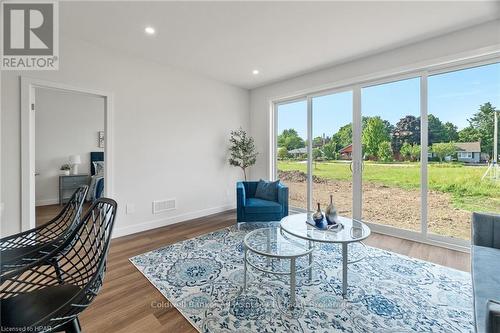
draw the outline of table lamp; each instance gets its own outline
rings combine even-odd
[[[72,167],[72,173],[73,175],[77,175],[78,173],[78,165],[81,164],[81,159],[80,155],[73,155],[69,156],[69,161]]]

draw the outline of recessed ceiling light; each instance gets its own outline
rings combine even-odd
[[[149,35],[154,35],[156,31],[155,30],[153,27],[149,26],[148,25],[145,29],[145,33]]]
[[[259,74],[259,70],[255,69],[252,71],[253,76],[254,75],[258,75]]]

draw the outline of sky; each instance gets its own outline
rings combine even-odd
[[[480,105],[490,101],[495,108],[500,108],[500,62],[489,65],[476,67],[458,71],[435,75],[428,78],[428,112],[436,116],[443,122],[451,122],[457,126],[459,130],[468,126],[467,119],[477,112]],[[406,115],[420,116],[420,99],[419,78],[410,79],[363,88],[361,92],[361,107],[363,116],[380,116],[394,125],[398,120]],[[339,93],[313,98],[313,137],[325,135],[330,136],[338,131],[341,126],[352,122],[352,91],[347,91]],[[289,128],[295,128],[304,140],[307,136],[307,104],[305,100],[278,106],[278,133]]]

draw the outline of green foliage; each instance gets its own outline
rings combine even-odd
[[[322,147],[326,144],[331,141],[331,138],[327,137],[323,137],[319,136],[314,138],[312,144],[313,148],[318,148]]]
[[[338,143],[338,149],[344,148],[345,147],[352,143],[352,123],[349,123],[349,124],[342,126],[337,133],[332,136],[332,140],[333,140]]]
[[[494,120],[494,113],[496,109],[492,105],[492,104],[488,102],[480,106],[478,112],[474,114],[473,118],[468,119],[469,127],[465,128],[459,133],[459,137],[460,141],[464,142],[477,141],[481,140],[481,151],[487,153],[491,156],[493,151],[493,142]],[[476,139],[474,140],[469,140],[465,141],[465,139]]]
[[[445,141],[457,141],[459,137],[458,135],[457,126],[450,122],[447,122],[443,124],[444,130]]]
[[[405,160],[410,160],[411,158],[412,145],[407,142],[404,142],[400,149],[400,154],[404,161]]]
[[[400,153],[404,160],[416,161],[420,160],[421,148],[421,146],[417,144],[410,145],[409,143],[405,142],[402,146],[400,150]]]
[[[317,162],[322,159],[323,155],[323,153],[321,149],[319,148],[313,148],[312,153],[312,158],[314,162],[314,166],[316,169],[317,165]]]
[[[378,157],[379,147],[380,144],[385,141],[390,141],[390,135],[388,134],[386,125],[381,118],[377,116],[378,117],[372,117],[367,120],[362,133],[362,143],[364,147],[364,151],[366,155],[371,156]]]
[[[392,132],[392,148],[394,152],[399,152],[403,144],[406,142],[410,144],[418,144],[420,141],[420,118],[412,115],[407,115],[399,120],[394,128]]]
[[[235,131],[231,131],[230,138],[230,145],[229,149],[230,151],[229,164],[233,166],[240,167],[243,171],[245,180],[247,180],[246,173],[246,169],[256,163],[256,158],[258,154],[255,147],[254,140],[252,137],[248,136],[246,132],[241,128]]]
[[[381,142],[378,147],[378,151],[377,155],[380,161],[387,162],[393,161],[391,145],[389,141],[383,141],[385,142]]]
[[[381,117],[377,116],[373,117],[365,116],[363,117],[362,118],[362,128],[365,128],[367,125],[370,119],[374,118],[378,118],[382,121],[384,129],[384,133],[389,137],[394,129],[394,127],[389,121],[381,119]]]
[[[454,141],[458,140],[458,136],[457,127],[450,122],[442,123],[439,118],[429,113],[428,118],[428,124],[429,144],[441,142],[447,142]]]
[[[330,140],[331,141],[323,146],[323,152],[325,159],[330,160],[334,160],[338,158],[337,145],[336,141]]]
[[[420,160],[421,152],[421,146],[417,144],[415,144],[411,146],[410,153],[410,157],[411,161],[418,161]]]
[[[278,150],[277,154],[278,160],[284,160],[288,158],[289,156],[288,152],[286,148],[287,147],[279,147]]]
[[[457,149],[454,143],[452,142],[448,142],[446,143],[434,143],[431,148],[432,152],[437,155],[437,156],[441,162],[443,161],[445,157],[450,156],[451,156],[455,153]]]
[[[313,160],[318,161],[316,160],[320,160],[323,156],[323,153],[321,149],[319,148],[313,148],[312,152],[312,156]]]
[[[474,128],[469,126],[461,130],[458,134],[459,139],[458,137],[459,142],[475,142],[480,140],[481,136],[478,130]]]
[[[284,147],[289,151],[294,149],[301,148],[305,147],[305,143],[303,139],[300,137],[295,129],[285,129],[279,136],[278,134],[277,141],[278,147]]]

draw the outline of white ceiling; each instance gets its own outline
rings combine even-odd
[[[61,32],[65,37],[78,38],[162,64],[178,67],[245,88],[254,88],[274,81],[411,43],[498,18],[500,11],[499,2],[428,1],[424,2],[182,2],[138,2],[61,2],[60,8]],[[145,36],[144,29],[149,24],[157,30],[156,37]],[[260,75],[252,75],[252,69],[260,69]]]

